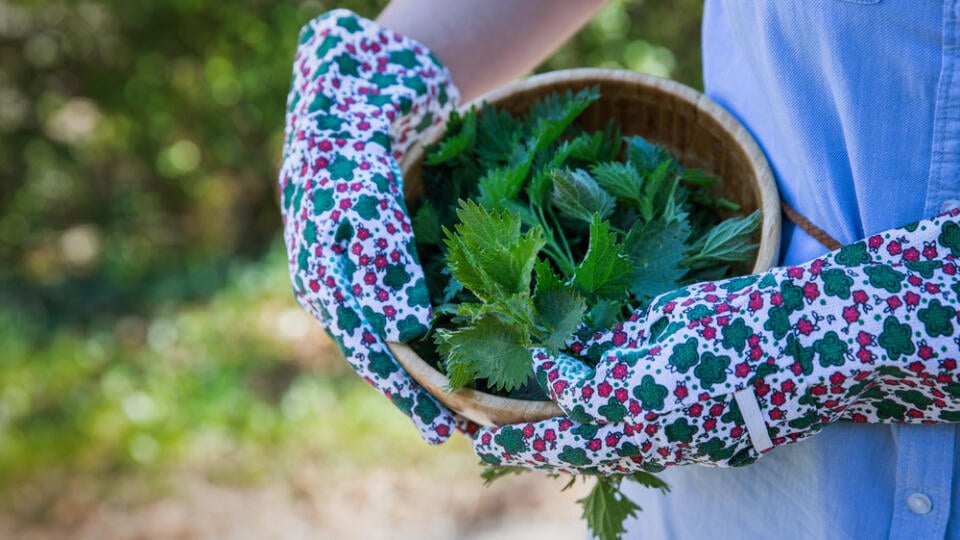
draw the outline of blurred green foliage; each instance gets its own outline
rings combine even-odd
[[[201,0],[144,1],[0,0],[0,492],[41,476],[156,468],[198,453],[251,457],[245,464],[276,460],[282,449],[350,447],[356,457],[374,441],[378,430],[391,429],[404,444],[416,439],[412,427],[337,361],[314,361],[337,356],[290,297],[274,191],[282,134],[284,105],[298,29],[312,17],[334,7],[346,7],[373,18],[386,2],[379,0],[220,3]],[[622,0],[612,2],[539,70],[605,65],[642,70],[700,87],[699,21],[703,0]],[[335,440],[349,431],[349,442]]]

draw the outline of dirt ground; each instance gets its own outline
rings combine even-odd
[[[590,487],[582,482],[561,493],[565,481],[532,474],[502,478],[489,487],[484,487],[476,466],[466,462],[451,475],[415,469],[380,469],[334,479],[319,466],[305,468],[287,480],[264,482],[249,487],[211,482],[201,474],[181,472],[170,478],[172,488],[150,500],[133,503],[121,496],[101,501],[75,486],[65,490],[42,519],[28,519],[11,513],[0,515],[0,538],[7,540],[296,540],[300,539],[425,540],[502,540],[548,538],[559,540],[582,540],[586,534],[576,499],[583,497]]]

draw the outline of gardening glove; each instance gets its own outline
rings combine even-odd
[[[309,22],[301,31],[287,107],[283,162],[279,177],[284,231],[294,292],[298,302],[321,322],[355,370],[411,418],[425,440],[435,444],[448,439],[456,419],[404,371],[386,348],[386,341],[407,341],[425,334],[431,317],[427,289],[413,241],[411,222],[404,203],[399,158],[424,130],[442,121],[455,106],[460,96],[447,71],[423,45],[345,10],[334,10]]]
[[[534,350],[533,365],[538,382],[567,415],[536,423],[479,429],[473,437],[475,450],[485,463],[544,469],[569,473],[622,474],[692,463],[723,466],[749,465],[771,448],[805,439],[836,420],[872,423],[932,423],[960,421],[960,317],[960,280],[956,277],[960,243],[960,211],[878,234],[800,266],[779,268],[761,274],[693,285],[659,296],[617,328],[585,342],[572,342],[573,356],[552,357],[542,350]],[[595,369],[580,360],[585,357],[600,357]]]

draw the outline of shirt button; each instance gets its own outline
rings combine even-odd
[[[921,493],[913,493],[907,497],[907,506],[913,513],[921,515],[929,513],[932,509],[932,502],[929,497]]]

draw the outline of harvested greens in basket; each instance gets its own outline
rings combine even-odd
[[[595,88],[547,96],[519,118],[490,106],[451,115],[444,138],[426,150],[423,172],[423,197],[415,203],[413,227],[435,315],[429,335],[411,345],[421,357],[448,375],[451,391],[465,386],[507,397],[535,400],[548,399],[532,375],[530,347],[543,347],[556,355],[576,336],[585,337],[613,327],[655,296],[690,283],[746,273],[758,247],[751,242],[761,222],[759,211],[740,217],[738,205],[716,194],[717,179],[697,170],[685,168],[665,150],[637,136],[622,136],[615,123],[593,133],[577,127],[574,120],[600,95]],[[581,501],[589,528],[600,538],[618,538],[624,519],[639,508],[619,493],[620,477],[601,478],[589,496]],[[632,476],[646,485],[666,489],[665,484],[648,472]],[[489,481],[514,470],[490,468],[484,475]],[[602,351],[590,350],[585,361],[595,363]]]
[[[536,103],[521,119],[489,106],[450,117],[444,138],[427,149],[423,172],[423,197],[413,217],[414,232],[436,316],[429,336],[411,344],[421,357],[448,374],[451,390],[466,386],[509,397],[539,400],[548,399],[532,377],[529,347],[538,346],[557,354],[577,331],[587,337],[596,330],[609,329],[654,296],[691,283],[745,273],[757,247],[750,241],[760,224],[760,212],[736,218],[737,205],[713,193],[717,180],[701,171],[682,167],[667,151],[637,136],[623,137],[614,123],[597,132],[584,132],[573,122],[600,94],[591,87],[575,94],[552,95]]]

